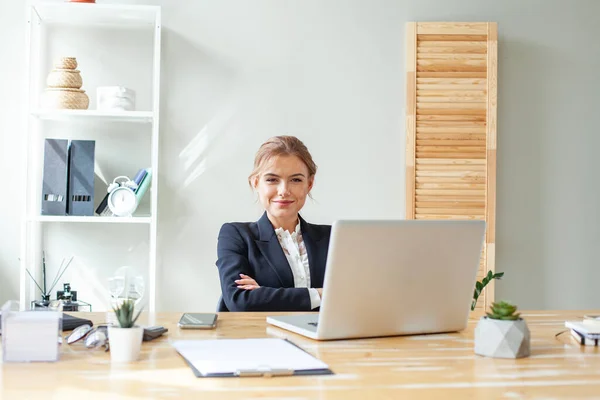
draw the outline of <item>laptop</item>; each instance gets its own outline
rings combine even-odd
[[[341,220],[333,223],[328,253],[322,300],[319,313],[267,317],[267,323],[317,340],[325,340],[452,332],[465,329],[467,322],[481,256],[485,233],[485,221],[473,220]]]

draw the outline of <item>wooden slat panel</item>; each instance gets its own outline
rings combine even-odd
[[[433,201],[431,202],[416,202],[416,207],[419,208],[463,208],[467,209],[471,208],[476,209],[485,209],[485,201],[475,202],[451,202]]]
[[[481,127],[485,127],[486,125],[485,121],[444,121],[444,126],[449,127],[459,127],[466,128]],[[440,121],[430,120],[419,120],[417,125],[421,128],[426,127],[440,127]]]
[[[472,159],[474,160],[465,159],[459,160],[430,160],[421,158],[421,159],[416,160],[418,165],[419,164],[441,164],[445,163],[453,165],[463,164],[468,165],[474,164],[479,165],[485,165],[485,161]]]
[[[446,124],[438,124],[438,126],[428,127],[422,127],[419,123],[416,130],[417,134],[420,133],[455,133],[462,134],[467,133],[482,134],[486,134],[486,127],[476,127],[472,128],[460,127],[448,127]],[[445,125],[441,127],[440,125]]]
[[[458,178],[436,177],[418,177],[416,183],[417,188],[428,188],[425,186],[432,185],[438,185],[442,188],[451,188],[451,186],[461,187],[465,189],[475,189],[486,190],[486,183],[484,179],[482,182],[472,181],[468,181],[469,178]],[[443,179],[455,179],[455,182],[447,181],[443,181]]]
[[[451,53],[460,54],[487,54],[486,46],[480,42],[475,42],[472,44],[476,44],[479,46],[464,46],[472,43],[467,42],[455,42],[462,44],[448,45],[449,42],[433,42],[421,42],[417,48],[417,54],[419,56],[431,53],[438,54],[453,54]],[[431,46],[432,43],[436,46]]]
[[[486,264],[487,270],[491,271],[495,271],[495,233],[496,211],[496,154],[497,132],[497,41],[498,34],[497,31],[497,24],[493,23],[488,23],[488,38],[487,42],[488,48],[487,73],[488,92],[487,125],[487,166],[488,174],[487,179],[486,202],[486,236],[485,245],[487,249]],[[495,282],[491,283],[484,293],[485,297],[485,304],[488,305],[495,300]]]
[[[417,78],[486,78],[487,74],[485,71],[481,72],[455,72],[451,71],[447,72],[446,71],[442,72],[436,72],[422,71],[424,72],[419,71],[417,74]]]
[[[462,93],[461,96],[455,97],[446,97],[438,96],[434,97],[417,95],[417,103],[448,103],[467,102],[485,104],[485,96],[475,94],[469,97],[469,93]]]
[[[484,90],[453,90],[443,89],[423,90],[419,90],[417,87],[417,96],[426,97],[441,97],[445,98],[450,97],[479,97],[483,99],[483,101],[487,101],[487,92]]]
[[[462,183],[481,184],[486,185],[486,176],[468,176],[454,177],[432,176],[419,176],[415,178],[416,183]],[[485,185],[482,189],[486,189]]]
[[[495,196],[497,63],[497,28],[495,24],[481,23],[418,23],[416,27],[416,37],[411,41],[410,52],[412,79],[408,86],[411,94],[409,114],[414,118],[414,126],[406,131],[410,136],[412,163],[410,175],[414,181],[407,183],[411,207],[414,219],[449,219],[462,220],[469,219],[486,220],[486,237],[477,276],[480,281],[494,264],[493,235],[488,235],[495,225],[487,219],[495,219],[495,200],[490,204],[491,196]],[[483,313],[489,301],[493,300],[493,289],[487,290],[487,296],[481,296],[474,313]]]
[[[441,215],[445,214],[450,215],[462,215],[472,217],[480,217],[483,219],[485,215],[485,209],[478,209],[474,208],[470,209],[463,209],[461,208],[451,207],[449,208],[416,208],[416,215]]]
[[[486,138],[485,134],[473,133],[417,133],[417,140],[434,140],[457,141],[461,140],[470,141],[483,141],[485,145]]]
[[[468,153],[481,154],[485,156],[486,149],[485,146],[456,146],[452,145],[444,146],[421,146],[417,145],[416,148],[417,153],[421,152],[426,153],[459,153],[464,154]]]
[[[485,196],[486,192],[485,190],[453,190],[423,189],[415,189],[417,196],[421,195],[440,196],[448,196],[455,195],[467,197],[470,196]]]
[[[487,41],[478,41],[451,40],[436,41],[434,40],[428,40],[426,38],[422,40],[417,40],[417,49],[422,50],[426,48],[452,48],[457,53],[464,53],[468,52],[467,49],[476,49],[483,50],[483,52],[487,53]],[[452,40],[452,37],[448,38]]]
[[[468,84],[464,84],[460,85],[456,84],[417,84],[417,90],[456,90],[454,91],[462,90],[487,90],[487,85],[485,84],[474,85]],[[452,79],[450,78],[419,78],[422,79]],[[463,78],[456,78],[459,79],[465,79]]]
[[[471,109],[467,110],[462,108],[449,108],[445,109],[441,108],[421,108],[417,110],[417,120],[420,115],[434,115],[439,116],[443,115],[448,116],[481,116],[485,118],[487,111],[486,109]]]
[[[480,60],[484,62],[483,65],[486,66],[487,64],[487,55],[484,53],[462,53],[456,52],[440,53],[433,51],[429,51],[433,48],[424,48],[428,50],[428,51],[421,53],[417,52],[418,59],[421,60],[442,61],[455,60]],[[435,48],[432,49],[435,50]]]
[[[434,34],[438,35],[449,34],[454,35],[458,34],[467,35],[479,35],[486,36],[488,33],[487,23],[473,22],[460,23],[448,22],[418,22],[416,31],[419,38],[422,34]]]
[[[417,58],[417,71],[468,71],[485,72],[487,63],[486,59],[477,59],[447,60],[434,60]]]
[[[480,85],[483,89],[487,89],[487,80],[478,78],[473,79],[471,78],[417,78],[417,84],[443,85],[470,85],[475,86]]]
[[[451,104],[445,103],[427,103],[417,102],[417,113],[419,109],[432,109],[436,110],[445,109],[458,109],[469,112],[473,110],[482,110],[485,114],[486,110],[486,102],[473,103],[469,103],[455,102]]]
[[[427,147],[453,146],[453,149],[455,146],[464,147],[462,146],[481,147],[485,148],[485,138],[482,138],[482,140],[476,140],[472,139],[466,140],[437,139],[429,140],[425,139],[421,140],[417,136],[417,149]]]
[[[477,201],[481,201],[485,202],[485,195],[477,196],[454,196],[450,195],[446,196],[434,195],[436,196],[420,195],[416,195],[415,198],[417,202],[422,201]]]
[[[484,220],[484,216],[462,215],[438,214],[426,214],[428,215],[420,214],[416,214],[414,219],[431,220]]]
[[[449,164],[441,164],[443,165],[435,164],[417,164],[416,168],[419,171],[446,171],[451,170],[474,171],[481,171],[485,172],[487,167],[483,164],[471,165]]]
[[[437,153],[427,152],[417,152],[416,155],[417,157],[432,158],[454,158],[458,159],[467,158],[476,158],[485,159],[486,157],[485,153],[478,154],[473,152],[469,153],[445,153],[441,152]]]
[[[479,189],[486,190],[486,184],[470,183],[444,183],[426,182],[418,183],[417,181],[416,186],[417,189]]]
[[[485,171],[473,171],[469,172],[461,171],[446,170],[442,171],[421,171],[417,169],[416,174],[417,177],[428,177],[426,176],[435,177],[479,177],[485,179],[486,175]]]
[[[477,42],[487,42],[487,35],[468,35],[446,34],[418,34],[417,39],[419,43],[427,41],[442,41]]]
[[[449,121],[456,122],[471,122],[473,121],[486,123],[486,116],[485,112],[483,115],[474,115],[476,114],[468,115],[457,115],[439,114],[417,115],[416,119],[420,126],[425,126],[420,124],[421,121],[430,121],[439,122],[443,121],[445,122]]]

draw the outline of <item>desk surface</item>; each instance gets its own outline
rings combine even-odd
[[[109,354],[101,350],[87,350],[80,344],[62,346],[61,360],[57,363],[5,364],[0,366],[0,399],[114,399],[169,398],[236,399],[243,398],[328,399],[407,398],[414,399],[437,398],[451,399],[492,398],[518,399],[523,398],[599,398],[600,394],[600,352],[599,348],[579,345],[566,333],[555,339],[555,334],[564,330],[564,320],[579,318],[590,311],[544,311],[523,313],[531,330],[532,357],[516,360],[495,359],[476,356],[473,351],[473,331],[477,321],[470,321],[466,331],[452,334],[319,342],[267,325],[263,313],[221,313],[216,330],[180,330],[175,326],[181,313],[162,313],[144,316],[142,323],[159,324],[169,328],[169,333],[163,338],[144,343],[141,361],[120,366],[111,365]],[[328,364],[336,374],[329,376],[305,376],[262,378],[196,378],[190,369],[170,345],[170,341],[182,339],[243,338],[247,337],[283,337],[288,338]],[[103,322],[105,313],[80,313],[96,322]]]

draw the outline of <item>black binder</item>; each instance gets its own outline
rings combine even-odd
[[[64,139],[45,139],[44,148],[43,181],[42,186],[41,215],[55,215],[64,216],[67,212],[67,191],[68,169],[68,140]]]
[[[82,325],[89,324],[87,325],[93,326],[93,322],[91,320],[77,317],[67,314],[63,313],[62,320],[62,330],[65,331],[72,330]],[[0,319],[0,335],[1,333],[1,318]],[[31,311],[34,312],[45,312],[43,311]],[[1,312],[0,316],[1,317]]]
[[[84,216],[94,216],[94,183],[95,141],[91,140],[72,140],[69,149],[69,169],[67,215]]]

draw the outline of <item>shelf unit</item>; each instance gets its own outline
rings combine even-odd
[[[158,180],[159,174],[159,116],[161,37],[161,8],[157,6],[41,2],[28,4],[27,23],[27,104],[25,117],[27,130],[23,142],[22,181],[24,185],[24,199],[21,213],[22,217],[20,260],[20,303],[22,309],[26,309],[32,301],[39,298],[37,288],[26,272],[30,270],[38,282],[41,275],[41,257],[44,246],[44,230],[53,224],[66,224],[80,227],[89,224],[88,230],[108,241],[115,240],[103,232],[108,224],[148,226],[147,247],[148,251],[147,280],[145,293],[146,309],[152,312],[156,310]],[[53,124],[66,131],[76,125],[79,133],[85,138],[88,131],[107,129],[115,125],[136,124],[149,132],[148,139],[150,152],[147,156],[152,173],[150,190],[146,194],[150,202],[149,212],[127,217],[81,216],[55,216],[41,215],[41,185],[43,169],[43,140],[47,132],[47,124]],[[110,33],[116,29],[141,35],[150,43],[152,54],[148,56],[148,83],[130,89],[145,91],[152,85],[147,108],[137,111],[104,111],[93,109],[94,85],[86,86],[86,77],[82,61],[76,54],[49,54],[57,50],[46,35],[52,29],[76,29],[89,34],[89,29],[100,30]],[[83,78],[83,87],[90,99],[90,107],[86,110],[52,110],[40,108],[40,96],[45,84],[45,77],[51,68],[48,59],[60,56],[77,56]],[[96,51],[94,44],[78,42],[74,46],[83,53]],[[95,140],[97,149],[103,138],[96,134],[88,138]],[[96,205],[105,194],[95,192]],[[107,184],[115,177],[106,177]],[[99,69],[95,74],[100,75],[104,69]],[[141,103],[136,99],[136,108]],[[118,164],[118,158],[111,166]],[[116,61],[121,55],[115,55]]]
[[[116,217],[94,216],[60,216],[38,215],[40,216],[35,216],[28,219],[29,222],[70,222],[75,223],[79,222],[90,223],[107,223],[130,224],[150,224],[152,220],[151,216],[144,217],[140,216],[134,217]]]
[[[122,122],[145,123],[152,123],[154,119],[154,112],[134,111],[110,112],[99,110],[52,110],[36,109],[31,112],[31,115],[40,119],[40,120],[63,121],[86,121],[109,122]]]

